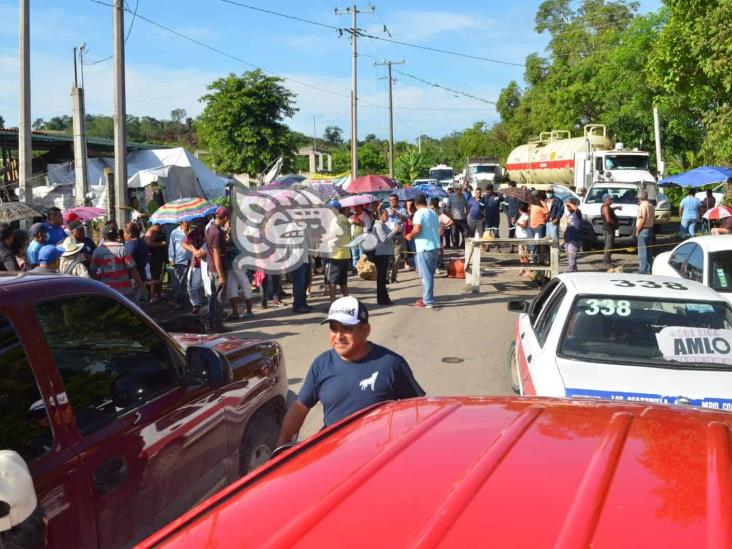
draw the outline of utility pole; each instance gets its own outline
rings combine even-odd
[[[335,15],[345,15],[350,14],[352,17],[352,27],[343,29],[346,32],[350,34],[352,47],[352,80],[351,103],[351,135],[352,179],[358,178],[358,133],[357,129],[358,107],[357,78],[357,39],[361,34],[361,30],[357,26],[357,15],[364,12],[355,5],[346,8],[345,11],[337,9],[335,11]],[[372,4],[367,11],[371,13],[375,12],[375,8]]]
[[[654,125],[655,141],[656,155],[657,171],[659,179],[663,177],[665,168],[662,156],[662,152],[660,120],[658,110],[654,105],[653,109]]]
[[[20,0],[19,9],[19,43],[20,65],[20,101],[19,124],[19,200],[28,204],[32,203],[32,142],[31,119],[31,90],[30,57],[30,0]]]
[[[115,177],[115,197],[116,203],[115,218],[119,227],[123,227],[127,219],[127,175],[126,156],[127,152],[126,141],[126,112],[125,79],[124,25],[124,0],[114,0],[114,45],[115,79],[114,93],[115,99],[114,129]]]
[[[405,64],[404,58],[400,61],[392,61],[374,62],[375,65],[380,66],[387,65],[388,95],[388,105],[389,127],[389,177],[394,180],[394,149],[393,126],[393,111],[392,88],[393,81],[392,76],[392,64]]]
[[[322,114],[313,115],[313,135],[312,158],[313,158],[310,172],[318,173],[318,166],[316,144],[316,119],[323,116]],[[322,162],[320,162],[320,166],[322,170]]]
[[[78,87],[77,64],[77,49],[74,47],[74,84],[72,88],[72,109],[74,138],[75,178],[75,205],[84,207],[88,188],[87,153],[87,147],[85,129],[85,118],[84,95],[83,87]]]

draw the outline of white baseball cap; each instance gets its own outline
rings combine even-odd
[[[360,323],[368,322],[368,312],[364,304],[354,297],[349,296],[347,297],[342,297],[336,300],[331,304],[327,318],[322,321],[321,324],[332,321],[337,322],[343,325],[354,326]]]
[[[37,500],[32,478],[27,465],[17,452],[10,450],[0,450],[0,501],[9,505],[10,509],[8,513],[0,517],[0,531],[6,531],[26,520],[35,510],[37,505]]]

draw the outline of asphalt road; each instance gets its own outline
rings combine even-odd
[[[465,280],[447,278],[445,273],[437,276],[435,292],[438,308],[430,310],[416,308],[412,305],[421,295],[421,286],[415,272],[400,272],[398,283],[389,285],[393,306],[376,305],[375,284],[352,276],[349,282],[351,294],[363,300],[370,309],[371,341],[387,347],[405,357],[426,393],[432,396],[459,395],[511,395],[507,350],[512,338],[515,315],[507,311],[506,302],[512,299],[530,299],[538,293],[535,284],[511,271],[489,271],[484,264],[479,294],[465,292]],[[284,350],[292,399],[298,391],[313,359],[329,347],[327,327],[319,324],[326,314],[329,299],[320,295],[309,300],[315,311],[306,315],[293,315],[290,307],[260,309],[255,306],[255,319],[227,324],[233,332],[248,337],[267,337],[279,342]],[[318,404],[310,413],[300,434],[300,441],[322,428],[322,408]],[[598,250],[579,256],[578,266],[581,271],[602,270],[602,251]],[[615,253],[612,261],[628,272],[637,271],[637,256],[633,253]],[[322,280],[322,275],[316,275],[314,289]],[[561,271],[567,270],[562,257]]]

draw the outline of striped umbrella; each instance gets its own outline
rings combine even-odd
[[[348,194],[336,185],[329,183],[314,183],[304,184],[303,183],[296,185],[296,188],[310,189],[316,193],[324,200],[337,199]]]
[[[708,220],[717,220],[729,217],[732,217],[732,208],[728,206],[718,206],[709,210],[704,213],[703,217]]]
[[[162,224],[169,223],[179,223],[183,221],[190,221],[194,219],[202,217],[215,212],[217,206],[211,203],[207,200],[199,197],[193,198],[182,198],[167,203],[161,206],[150,218],[150,223],[158,223]]]

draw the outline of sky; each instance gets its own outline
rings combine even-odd
[[[257,67],[287,79],[284,84],[297,94],[297,114],[285,122],[294,130],[321,136],[326,125],[341,126],[347,139],[350,133],[351,47],[347,34],[341,37],[336,30],[246,9],[223,0],[126,0],[130,9],[193,40],[197,44],[125,13],[127,114],[169,119],[171,110],[183,107],[191,117],[200,114],[203,106],[199,101],[209,83],[232,72],[239,74]],[[405,65],[394,65],[394,139],[413,141],[421,134],[438,138],[481,121],[492,123],[498,119],[494,104],[502,88],[513,79],[522,83],[523,67],[438,53],[368,38],[358,39],[359,139],[370,133],[386,139],[388,130],[386,67],[373,65],[377,61],[405,61]],[[388,38],[384,25],[394,40],[465,53],[473,56],[519,64],[532,52],[543,53],[548,37],[534,33],[534,16],[541,0],[374,0],[375,12],[370,12],[368,2],[359,3],[358,26],[370,35]],[[112,54],[112,8],[91,0],[31,0],[31,38],[32,120],[71,113],[70,93],[73,82],[73,48],[86,44],[85,63],[94,63]],[[18,35],[18,0],[0,0],[0,95],[0,113],[8,128],[17,125],[19,92]],[[336,0],[234,0],[257,8],[267,9],[337,27],[351,27],[351,15],[335,15],[335,9],[347,7]],[[113,114],[113,60],[83,65],[87,114]],[[661,0],[641,0],[641,13],[657,9]],[[431,86],[412,77],[469,94],[483,101]]]

